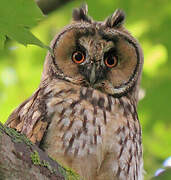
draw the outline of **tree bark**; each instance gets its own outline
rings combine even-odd
[[[20,134],[13,129],[3,126],[0,122],[0,180],[60,180],[71,179],[79,179],[77,175],[76,175],[70,170],[68,170],[59,165],[56,161],[52,160],[47,154],[35,145],[30,142],[24,135]]]
[[[72,0],[35,0],[39,7],[43,12],[45,14],[47,14],[58,8],[67,3],[71,1]]]

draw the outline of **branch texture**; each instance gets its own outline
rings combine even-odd
[[[70,170],[68,170],[59,165],[56,161],[52,160],[47,154],[29,141],[25,136],[18,133],[13,129],[6,127],[1,124],[0,125],[0,180],[28,180],[32,179],[33,180],[64,180],[69,178],[76,179],[74,173]]]
[[[72,0],[35,0],[39,7],[43,12],[45,14],[47,14],[53,11],[54,10],[59,8],[63,5],[71,1]]]

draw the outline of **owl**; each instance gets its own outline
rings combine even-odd
[[[23,102],[10,116],[6,123],[7,126],[15,129],[25,135],[53,158],[63,165],[69,167],[79,174],[84,180],[141,180],[143,169],[142,151],[141,128],[137,113],[138,94],[142,68],[143,64],[143,54],[140,46],[136,39],[125,29],[123,25],[125,17],[124,12],[120,10],[116,10],[111,16],[100,22],[95,21],[87,15],[87,5],[81,7],[73,10],[73,21],[54,37],[51,44],[52,53],[48,52],[46,57],[40,85],[30,98]]]

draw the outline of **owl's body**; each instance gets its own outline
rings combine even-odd
[[[74,23],[66,28],[56,37],[52,43],[52,47],[54,54],[54,58],[49,52],[46,58],[43,75],[39,88],[32,96],[18,107],[12,114],[7,122],[8,126],[14,128],[20,132],[26,134],[31,141],[38,144],[43,149],[52,157],[62,164],[73,169],[85,179],[90,180],[141,180],[142,176],[143,166],[141,140],[141,129],[136,110],[138,89],[143,60],[140,47],[134,38],[128,34],[126,30],[122,28],[123,13],[118,11],[104,23],[93,22],[90,18],[86,16],[86,8],[76,9],[74,15]]]

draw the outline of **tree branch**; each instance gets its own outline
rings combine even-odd
[[[56,161],[52,160],[47,154],[35,145],[30,142],[24,135],[20,134],[13,129],[3,126],[0,122],[0,180],[21,180],[23,179],[28,180],[32,179],[33,180],[64,180],[69,177],[73,179],[78,179],[78,176],[74,174],[71,170],[68,170],[59,165]]]
[[[43,12],[45,14],[47,14],[56,9],[67,3],[71,1],[72,0],[35,0],[39,7]]]

